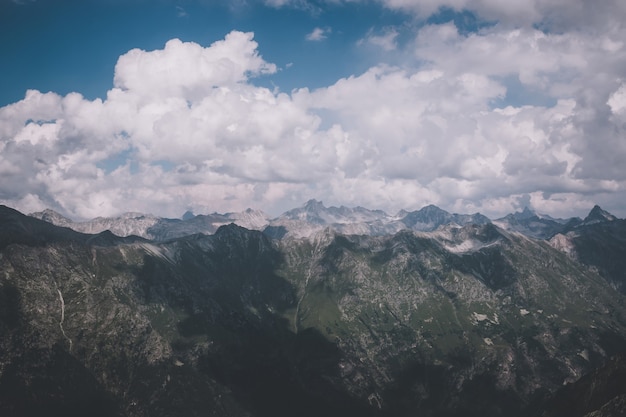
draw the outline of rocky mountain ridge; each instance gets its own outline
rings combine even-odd
[[[213,234],[221,226],[234,223],[252,230],[261,230],[268,224],[269,218],[266,214],[258,210],[248,209],[242,212],[235,212],[222,214],[216,213],[205,215],[194,215],[188,211],[181,219],[171,219],[158,217],[148,214],[128,212],[116,217],[100,217],[82,222],[75,222],[50,209],[46,210],[29,214],[29,216],[63,227],[67,227],[80,232],[93,234],[108,230],[119,236],[126,236],[135,235],[140,237],[162,241],[198,233]]]
[[[378,236],[393,234],[405,229],[428,232],[433,231],[442,226],[452,225],[460,227],[470,224],[486,224],[491,222],[506,230],[515,231],[534,238],[549,239],[557,234],[573,230],[576,226],[619,220],[596,205],[586,218],[555,219],[549,216],[538,214],[526,207],[522,212],[514,213],[493,221],[480,213],[470,214],[452,214],[432,204],[411,212],[403,210],[395,215],[390,215],[381,210],[372,210],[361,207],[349,208],[344,206],[336,207],[325,207],[321,201],[310,200],[302,206],[288,211],[273,219],[261,211],[250,209],[240,212],[221,214],[195,215],[190,212],[185,213],[181,219],[168,219],[137,213],[126,213],[116,218],[98,218],[84,222],[74,222],[49,209],[42,212],[31,213],[30,216],[85,233],[98,233],[107,229],[119,236],[134,235],[160,241],[198,233],[213,234],[220,226],[232,223],[253,230],[260,230],[274,238],[307,238],[329,227],[339,233]]]

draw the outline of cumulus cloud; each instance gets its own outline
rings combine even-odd
[[[555,215],[575,215],[599,203],[625,216],[626,172],[622,166],[626,156],[626,50],[624,25],[598,26],[598,30],[545,31],[532,26],[496,25],[463,35],[452,23],[422,25],[406,48],[394,53],[406,55],[402,66],[380,64],[322,88],[285,93],[256,85],[255,78],[274,75],[277,66],[264,60],[251,33],[232,32],[207,47],[174,39],[155,51],[132,50],[120,57],[115,68],[114,86],[104,99],[88,100],[76,92],[65,96],[29,90],[22,101],[0,108],[0,201],[29,212],[49,206],[80,219],[132,210],[176,217],[191,207],[195,212],[240,210],[252,206],[277,214],[310,198],[321,198],[328,204],[361,205],[395,212],[401,208],[415,209],[432,202],[452,211],[502,215],[518,207],[521,201],[530,202],[535,209]],[[490,18],[505,16],[517,9],[533,23],[551,18],[548,11],[559,6],[558,0],[500,3],[434,0],[420,3],[420,14],[445,6],[460,8],[470,7]],[[549,103],[506,103],[513,86],[509,80],[516,79],[520,88],[549,96]],[[397,48],[395,31],[363,38],[383,48]],[[385,5],[406,10],[416,7],[416,2],[388,0]],[[584,11],[587,2],[574,2],[571,20]],[[624,7],[615,5],[618,16]]]
[[[200,99],[211,92],[215,87],[232,85],[245,82],[252,76],[275,73],[276,66],[263,60],[257,50],[258,45],[253,39],[253,34],[234,31],[228,34],[224,40],[218,41],[206,48],[192,42],[183,42],[177,39],[170,40],[163,49],[149,52],[134,49],[120,57],[115,68],[114,85],[120,89],[130,91],[143,99],[149,99],[167,97],[181,98],[191,100]]]

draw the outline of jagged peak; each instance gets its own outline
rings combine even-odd
[[[588,215],[584,220],[584,224],[589,224],[602,222],[613,221],[618,220],[615,216],[608,212],[604,210],[598,205],[594,205],[594,206]]]
[[[514,219],[518,221],[521,221],[533,218],[534,217],[538,217],[537,213],[532,209],[527,206],[525,206],[522,211],[517,211],[508,215],[503,218],[508,219]]]
[[[326,208],[323,203],[322,201],[319,201],[315,199],[310,199],[304,204],[303,208],[309,210],[315,210],[324,209]]]
[[[40,212],[36,212],[28,214],[28,216],[32,217],[49,222],[49,223],[66,225],[72,222],[72,220],[64,216],[58,212],[49,208],[47,208]]]
[[[527,206],[526,205],[520,214],[523,216],[528,217],[536,216],[537,215],[535,211],[531,209]]]

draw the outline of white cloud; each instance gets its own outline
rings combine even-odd
[[[430,62],[437,68],[444,69],[449,73],[469,72],[492,76],[517,75],[523,84],[544,88],[548,87],[558,78],[562,79],[579,73],[591,65],[589,58],[593,57],[597,48],[596,39],[585,37],[579,34],[547,34],[535,29],[516,29],[504,30],[496,27],[465,36],[459,34],[453,23],[427,26],[418,32],[416,43],[416,57]]]
[[[359,41],[359,44],[369,44],[381,48],[385,51],[392,51],[397,49],[397,45],[396,40],[399,34],[399,32],[394,28],[388,28],[380,34],[374,34],[373,30],[370,30],[367,35],[363,39]]]
[[[75,92],[66,96],[29,90],[23,100],[0,109],[0,201],[29,212],[48,206],[82,218],[133,210],[177,217],[191,206],[196,212],[240,210],[252,206],[276,213],[314,197],[328,204],[360,205],[392,211],[433,203],[458,212],[478,211],[499,216],[517,207],[522,198],[530,201],[535,209],[555,215],[579,214],[597,203],[626,216],[625,125],[626,33],[621,25],[606,26],[595,32],[583,30],[545,32],[526,26],[497,25],[463,36],[451,23],[421,27],[407,50],[396,50],[394,54],[407,53],[401,67],[381,64],[317,90],[301,89],[288,94],[255,85],[254,78],[276,73],[276,66],[264,60],[251,33],[234,32],[207,47],[174,39],[156,51],[132,50],[120,57],[115,68],[115,85],[104,100],[88,100]],[[494,5],[486,15],[504,15],[520,7],[533,21],[550,16],[541,12],[559,3],[538,0],[534,2]],[[511,91],[510,78],[519,78],[519,88],[547,95],[551,104],[502,105]],[[397,33],[392,30],[365,39],[383,48],[394,48]],[[460,0],[453,7],[488,8],[487,0],[470,3]],[[389,7],[408,8],[412,5],[399,0],[386,2]],[[444,4],[434,1],[420,3],[423,10]]]
[[[617,91],[614,92],[609,98],[607,102],[611,110],[614,114],[618,115],[626,113],[626,84],[622,84]]]
[[[275,65],[264,61],[257,51],[258,44],[253,40],[253,34],[233,31],[227,35],[225,39],[214,43],[207,49],[193,42],[182,42],[177,39],[169,40],[164,49],[149,52],[134,49],[120,57],[115,68],[115,87],[135,93],[143,99],[174,97],[193,101],[201,98],[210,93],[213,88],[220,86],[227,86],[245,82],[252,76],[275,73],[277,69]]]
[[[306,40],[311,41],[320,41],[326,39],[331,32],[331,28],[325,28],[315,27],[312,32],[306,35]]]

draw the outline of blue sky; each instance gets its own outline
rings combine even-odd
[[[263,45],[261,53],[265,59],[278,65],[281,71],[255,83],[278,86],[282,91],[290,91],[294,88],[327,86],[342,77],[360,73],[377,63],[377,55],[356,44],[368,31],[406,24],[406,15],[371,4],[325,5],[306,7],[267,7],[262,2],[170,1],[165,0],[156,2],[107,0],[93,1],[43,0],[18,2],[3,0],[0,18],[1,46],[5,60],[0,88],[0,104],[5,105],[22,99],[27,88],[66,94],[76,90],[89,99],[104,97],[113,84],[113,70],[118,57],[132,48],[151,50],[162,48],[169,39],[176,38],[205,45],[222,38],[233,29],[254,33],[256,41]],[[305,37],[316,29],[331,30],[324,35],[324,41],[308,41]]]
[[[486,0],[181,0],[93,0],[0,0],[0,202],[27,212],[50,207],[76,219],[138,211],[175,217],[190,209],[197,213],[235,211],[255,207],[276,215],[313,197],[330,205],[365,206],[391,212],[434,204],[452,212],[480,212],[496,217],[529,205],[537,211],[557,216],[583,215],[596,203],[624,218],[626,212],[626,61],[626,6],[621,0],[514,0],[496,3]]]

